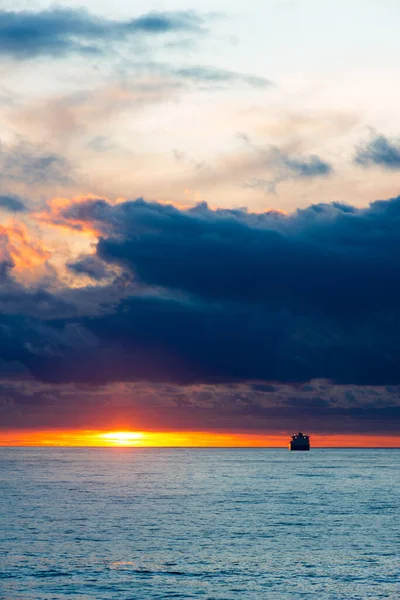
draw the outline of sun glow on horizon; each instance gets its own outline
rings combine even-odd
[[[0,431],[0,446],[89,447],[130,448],[171,447],[253,447],[287,448],[290,436],[293,432],[266,433],[206,431],[139,431],[123,429],[119,430],[16,430]],[[351,447],[400,448],[400,436],[393,435],[329,434],[324,435],[310,432],[311,438],[311,448],[332,447]]]
[[[123,446],[140,445],[140,442],[145,439],[145,434],[141,432],[119,431],[114,431],[116,432],[111,432],[99,434],[99,437],[112,444],[118,446]]]

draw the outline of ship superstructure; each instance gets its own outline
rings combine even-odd
[[[289,445],[289,449],[292,451],[309,451],[310,449],[310,440],[308,435],[305,435],[301,432],[297,433],[299,434],[293,434]]]

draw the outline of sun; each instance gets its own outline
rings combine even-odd
[[[143,440],[145,436],[142,432],[117,431],[101,434],[101,438],[111,445],[122,446],[127,446],[138,445]]]

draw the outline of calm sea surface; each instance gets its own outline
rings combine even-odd
[[[340,450],[314,449],[309,453],[290,453],[286,450],[256,449],[99,449],[1,448],[0,456],[0,598],[16,600],[72,599],[120,600],[193,599],[249,600],[260,599],[400,599],[399,559],[400,555],[400,450]]]

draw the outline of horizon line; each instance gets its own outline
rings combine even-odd
[[[86,449],[109,449],[113,450],[118,449],[147,450],[145,449],[178,449],[182,450],[191,449],[207,450],[212,449],[224,450],[241,449],[266,450],[274,450],[278,449],[285,450],[289,450],[289,448],[284,446],[238,445],[226,446],[184,445],[148,445],[144,446],[138,445],[88,445],[48,444],[10,444],[8,445],[0,443],[0,448],[35,448]],[[316,450],[361,450],[365,449],[384,450],[400,450],[400,446],[373,446],[312,446],[309,451]]]
[[[0,447],[125,447],[176,448],[180,447],[193,448],[288,448],[291,438],[290,434],[281,432],[277,434],[210,431],[149,431],[126,428],[119,429],[97,430],[92,429],[68,430],[53,429],[29,430],[14,429],[0,431]],[[311,448],[400,448],[400,435],[389,435],[331,434],[325,435],[310,433]]]

